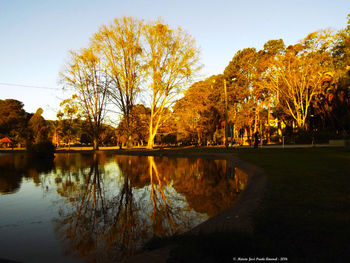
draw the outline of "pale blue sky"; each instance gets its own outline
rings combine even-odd
[[[132,16],[148,20],[152,20],[161,17],[169,24],[173,26],[180,26],[192,34],[201,50],[201,61],[204,67],[201,73],[203,77],[221,73],[238,50],[248,47],[255,47],[260,50],[267,40],[282,38],[286,44],[293,44],[305,37],[308,33],[321,29],[329,28],[340,29],[345,27],[347,22],[347,15],[350,11],[350,0],[331,0],[327,1],[301,0],[296,1],[274,0],[256,0],[252,1],[222,0],[203,1],[195,0],[147,0],[39,0],[0,0],[0,83],[7,83],[34,86],[47,87],[52,89],[43,89],[27,87],[0,85],[0,99],[13,98],[24,102],[27,112],[35,112],[38,107],[44,108],[44,118],[54,118],[59,107],[60,99],[66,98],[69,94],[64,94],[58,82],[58,74],[67,58],[68,50],[73,49],[78,49],[86,46],[92,34],[96,32],[101,25],[110,23],[114,18],[124,16]]]

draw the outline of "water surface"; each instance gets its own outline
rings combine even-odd
[[[140,251],[145,243],[154,236],[168,236],[185,232],[232,205],[246,185],[247,175],[231,165],[230,161],[195,158],[177,158],[116,155],[102,152],[97,154],[84,154],[78,153],[56,154],[54,161],[48,162],[32,159],[24,154],[0,154],[0,258],[29,262],[114,262],[122,260]]]

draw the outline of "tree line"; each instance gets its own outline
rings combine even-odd
[[[341,138],[349,138],[350,128],[350,96],[349,92],[350,80],[350,15],[346,28],[336,31],[330,29],[322,30],[311,33],[294,45],[285,46],[283,39],[267,41],[261,50],[254,48],[246,48],[237,52],[222,74],[213,76],[193,84],[167,113],[167,123],[161,128],[159,141],[205,144],[251,143],[254,133],[258,132],[262,140],[267,143],[281,141],[284,136],[288,142],[326,142],[330,139]],[[140,106],[135,112],[134,125],[135,130],[145,124],[140,121],[140,116],[144,120],[149,113]],[[135,136],[135,139],[142,137],[146,139],[147,133],[142,136]]]
[[[12,99],[0,100],[0,138],[8,137],[11,141],[12,147],[25,147],[30,150],[48,152],[43,149],[35,149],[38,148],[47,148],[60,147],[74,145],[88,145],[92,144],[92,140],[86,127],[88,126],[87,120],[81,117],[81,112],[72,101],[72,99],[67,99],[61,102],[60,109],[57,114],[57,120],[45,120],[43,116],[43,109],[39,108],[35,113],[29,113],[24,110],[24,104],[20,101]],[[115,128],[106,124],[101,125],[100,139],[101,145],[108,146],[115,145],[117,142],[115,132]]]
[[[223,143],[235,142],[240,143],[251,142],[254,133],[259,132],[261,138],[268,142],[272,140],[280,140],[285,135],[290,142],[306,142],[325,141],[334,138],[349,138],[350,122],[350,15],[347,28],[337,31],[333,31],[329,29],[311,33],[297,43],[286,47],[282,39],[266,41],[262,50],[254,48],[246,48],[236,53],[223,73],[193,84],[186,92],[185,96],[177,102],[173,112],[181,119],[181,130],[192,134],[199,142],[218,139]]]
[[[47,135],[58,145],[63,141],[69,145],[74,142],[89,143],[96,149],[102,144],[107,145],[123,144],[129,147],[133,145],[145,145],[152,149],[155,143],[178,144],[246,144],[252,142],[253,135],[258,133],[263,143],[280,142],[284,136],[288,142],[321,142],[334,138],[349,138],[350,130],[350,15],[346,28],[336,31],[328,29],[311,33],[296,44],[286,46],[282,39],[268,40],[260,51],[255,48],[245,48],[237,52],[222,73],[194,83],[193,78],[200,68],[199,59],[199,50],[193,37],[181,28],[173,28],[161,20],[147,22],[130,17],[117,18],[109,25],[104,25],[91,37],[88,47],[75,51],[70,51],[68,61],[60,74],[60,80],[65,89],[71,89],[74,94],[71,98],[62,101],[60,110],[57,115],[58,120],[49,122]],[[31,136],[19,123],[31,129],[38,129],[28,122],[34,115],[39,116],[43,112],[32,115],[24,113],[19,101],[16,110],[12,110],[10,115],[17,114],[19,119],[7,125],[2,117],[0,125],[0,133],[17,139],[23,138],[34,143],[39,133],[35,132]],[[120,120],[116,128],[106,124],[107,115],[114,117],[121,115]],[[10,102],[0,101],[0,114],[5,111],[1,106]]]

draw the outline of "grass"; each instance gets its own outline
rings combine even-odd
[[[311,148],[309,149],[292,149],[280,151],[276,150],[265,150],[260,152],[242,151],[238,154],[242,159],[256,164],[265,170],[269,181],[266,194],[261,207],[255,216],[255,236],[264,237],[272,242],[275,250],[298,262],[347,262],[350,255],[350,244],[349,240],[350,232],[350,196],[348,191],[350,187],[350,150],[346,148]]]
[[[268,185],[260,207],[254,214],[254,233],[250,235],[242,233],[216,233],[209,235],[174,237],[163,242],[153,242],[153,246],[157,247],[161,243],[174,245],[168,262],[233,262],[233,257],[271,257],[287,257],[289,262],[349,262],[350,253],[350,148],[308,148],[304,149],[231,149],[227,151],[237,153],[241,159],[255,164],[263,168],[268,178]],[[219,152],[227,150],[222,149],[206,149],[201,151],[212,151]],[[152,242],[148,245],[152,247]]]

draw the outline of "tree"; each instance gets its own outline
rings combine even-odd
[[[258,118],[261,107],[260,102],[261,98],[261,94],[257,79],[258,79],[258,54],[255,48],[247,48],[238,51],[224,71],[224,75],[228,86],[228,92],[230,99],[230,106],[232,110],[231,120],[235,125],[233,133],[235,133],[235,130],[239,130],[241,134],[245,134],[245,136],[249,137],[258,129]]]
[[[258,70],[257,83],[263,95],[264,100],[263,103],[263,107],[267,108],[266,116],[267,128],[266,135],[267,133],[267,143],[270,143],[271,131],[270,123],[272,110],[271,110],[274,106],[273,94],[267,87],[267,81],[270,70],[271,65],[276,56],[282,54],[285,50],[285,45],[283,39],[279,39],[275,40],[271,40],[267,41],[264,45],[264,49],[258,52]]]
[[[49,121],[50,129],[50,135],[53,139],[53,141],[52,141],[55,146],[58,147],[60,143],[60,137],[59,133],[61,132],[61,122],[58,120],[52,120],[54,121]]]
[[[77,97],[73,96],[71,99],[67,99],[62,101],[60,104],[61,108],[62,106],[62,112],[60,109],[57,115],[58,120],[59,118],[60,129],[59,129],[61,133],[63,138],[67,141],[69,150],[70,150],[70,145],[74,137],[77,137],[79,129],[78,124],[79,124],[80,116],[80,110],[76,102]]]
[[[140,84],[144,75],[144,70],[142,58],[141,35],[143,26],[142,21],[129,17],[124,17],[120,19],[115,19],[113,23],[108,26],[102,26],[92,39],[92,47],[98,54],[101,60],[102,65],[110,78],[108,90],[112,103],[121,111],[125,119],[125,129],[127,133],[127,143],[130,147],[131,135],[131,114],[134,104],[136,95],[140,92]]]
[[[142,145],[147,141],[148,133],[147,134],[148,129],[150,112],[150,109],[141,104],[136,104],[133,108],[131,112],[131,121],[128,125],[125,117],[122,119],[117,128],[116,133],[118,137],[120,142],[124,143],[128,141],[130,137],[127,126],[132,130],[131,139],[131,143],[138,143]]]
[[[148,73],[151,78],[150,90],[151,96],[151,110],[149,128],[148,148],[153,148],[154,140],[159,127],[163,124],[165,120],[163,114],[166,108],[170,107],[183,89],[191,76],[199,69],[198,62],[199,56],[199,52],[194,40],[189,34],[180,28],[172,29],[160,21],[156,21],[148,24],[145,28],[145,49],[146,63],[148,67]]]
[[[28,123],[28,134],[26,147],[31,156],[37,157],[41,159],[52,160],[54,157],[55,146],[52,143],[52,138],[49,137],[50,129],[49,125],[46,121],[42,116],[43,110],[40,108],[38,108],[34,115],[30,119]]]
[[[321,128],[329,130],[336,134],[343,134],[350,133],[350,15],[348,15],[348,22],[346,28],[338,31],[334,36],[334,44],[330,52],[335,68],[335,72],[338,82],[327,88],[326,92],[321,96],[317,100],[314,107],[315,113],[321,121]]]
[[[117,143],[115,136],[115,128],[109,125],[103,124],[102,129],[102,131],[100,135],[100,140],[102,145],[105,146],[110,146],[114,145],[114,147]]]
[[[23,103],[19,101],[12,99],[7,99],[3,100],[0,100],[0,136],[10,137],[12,141],[20,142],[24,142],[26,135],[26,129],[29,117],[29,114],[24,111],[23,107]]]
[[[77,52],[71,51],[70,53],[71,57],[64,70],[60,74],[61,80],[66,86],[71,88],[75,91],[78,104],[83,116],[88,122],[88,129],[93,142],[93,149],[98,150],[100,141],[99,138],[102,128],[102,124],[105,117],[108,91],[110,81],[109,76],[104,68],[100,59],[90,47]]]
[[[323,93],[325,87],[334,77],[334,73],[330,56],[328,51],[331,45],[329,32],[325,31],[319,31],[308,35],[302,42],[287,48],[284,54],[276,56],[270,69],[268,89],[273,92],[276,97],[277,103],[288,109],[288,112],[294,120],[299,128],[305,128],[306,123],[309,113],[311,104],[316,97]]]
[[[43,110],[42,108],[38,108],[34,115],[31,117],[28,123],[28,126],[30,130],[29,143],[31,143],[35,144],[48,141],[49,129],[48,125],[47,125],[45,120],[42,116]]]
[[[208,141],[212,141],[215,131],[223,125],[221,125],[224,121],[224,106],[223,83],[223,75],[218,75],[216,76],[212,76],[205,80],[194,83],[185,93],[184,97],[177,101],[174,107],[174,113],[177,129],[177,133],[181,136],[183,141],[193,141],[197,140],[198,144],[202,144]]]

